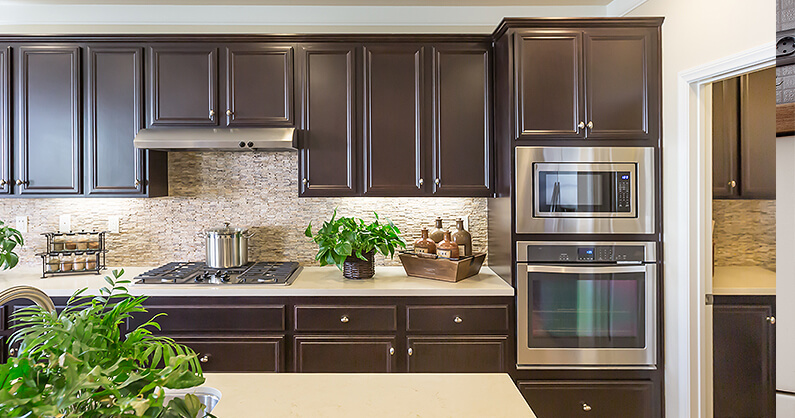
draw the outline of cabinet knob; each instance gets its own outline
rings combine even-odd
[[[18,348],[10,348],[8,352],[10,356],[16,356],[18,350],[16,349]]]
[[[737,183],[736,182],[735,180],[731,180],[728,184],[731,188],[735,188]]]
[[[457,316],[455,316],[454,321],[456,323],[462,323],[463,321],[461,317]]]
[[[439,183],[441,183],[439,178],[436,178],[435,181],[435,183],[437,186],[441,184]]]
[[[395,351],[394,347],[390,347],[389,352],[389,353],[392,357],[393,355],[394,357]]]
[[[303,178],[302,182],[304,185],[308,185],[309,184],[309,180],[307,178]]]
[[[8,182],[4,179],[0,179],[0,186],[4,186],[8,184]]]
[[[347,315],[343,315],[340,319],[340,322],[344,323],[348,323],[349,321],[349,317]]]
[[[136,179],[134,184],[135,186],[136,187],[142,186],[141,185],[141,181],[138,179]]]
[[[226,115],[230,117],[233,116],[233,112],[229,109],[226,111]]]
[[[211,109],[210,111],[209,109],[209,114],[210,118],[214,117],[215,115],[215,111]]]
[[[208,353],[199,358],[199,361],[202,363],[208,363],[211,357],[211,354]]]
[[[418,183],[421,187],[424,183],[424,180],[421,178],[418,179]]]
[[[411,356],[413,355],[413,348],[408,348],[408,355]]]
[[[586,126],[590,129],[593,129],[594,125],[592,121],[589,121]]]
[[[771,325],[776,323],[776,320],[774,316],[768,316],[770,317],[766,317],[766,319]]]
[[[29,183],[26,181],[20,180],[22,179],[17,179],[15,183],[17,186],[26,185]]]
[[[586,403],[582,403],[582,407],[583,411],[591,411],[592,407]]]
[[[578,125],[576,126],[580,129],[584,129],[586,125],[585,124],[583,121],[580,121]]]

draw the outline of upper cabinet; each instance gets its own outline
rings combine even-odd
[[[13,191],[11,171],[11,132],[10,128],[11,122],[11,118],[10,111],[11,107],[9,90],[10,90],[9,64],[10,62],[10,48],[6,46],[0,46],[0,194],[8,194]]]
[[[293,47],[289,45],[251,44],[232,44],[222,49],[216,45],[191,44],[155,45],[149,50],[149,126],[293,126]],[[225,81],[219,83],[219,77]],[[226,65],[219,65],[221,61]]]
[[[518,29],[514,38],[515,138],[523,140],[548,139],[658,140],[659,136],[659,69],[658,32],[656,27],[621,27],[615,28],[560,29]]]

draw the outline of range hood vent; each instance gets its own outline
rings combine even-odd
[[[242,128],[238,129],[220,128],[157,128],[141,129],[134,140],[134,147],[141,149],[172,151],[197,151],[206,150],[229,151],[264,150],[295,150],[297,146],[296,132],[295,128]]]

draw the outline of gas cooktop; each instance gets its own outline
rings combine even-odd
[[[134,278],[134,284],[210,284],[214,285],[233,284],[262,284],[289,285],[299,275],[300,267],[297,262],[252,262],[237,268],[222,269],[210,268],[203,262],[172,262],[144,273]]]

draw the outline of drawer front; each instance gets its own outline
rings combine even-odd
[[[146,306],[147,314],[137,314],[132,318],[128,320],[128,325],[131,329],[140,325],[157,313],[163,312],[167,315],[159,317],[155,320],[161,325],[162,332],[171,334],[199,332],[206,333],[243,332],[260,332],[264,331],[281,332],[285,330],[285,307],[281,305],[220,306],[216,307],[198,306],[163,306],[154,305]]]
[[[231,338],[201,338],[181,337],[174,340],[189,347],[196,352],[204,372],[282,372],[284,365],[284,337]]]
[[[463,336],[461,337],[411,337],[407,338],[408,352],[408,371],[416,373],[501,373],[505,372],[507,336]]]
[[[295,305],[295,331],[304,331],[320,332],[331,331],[396,331],[396,322],[397,310],[396,306],[321,306]]]
[[[653,416],[653,384],[649,381],[589,381],[567,382],[535,382],[519,381],[518,385],[521,392],[538,418],[582,417],[587,418],[613,418],[618,417],[649,418]]]
[[[504,333],[508,331],[509,325],[509,310],[507,305],[490,305],[474,306],[407,306],[407,332],[476,333]]]
[[[396,355],[394,338],[386,336],[332,337],[307,336],[299,336],[295,338],[294,350],[295,372],[312,373],[386,373],[391,372],[395,369]]]

